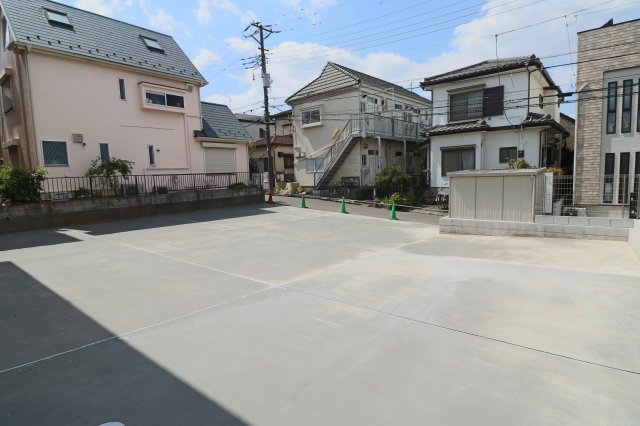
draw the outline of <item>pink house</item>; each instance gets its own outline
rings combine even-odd
[[[248,171],[248,149],[249,135],[236,132],[230,138],[204,132],[203,111],[199,89],[208,83],[172,37],[48,0],[0,0],[2,28],[2,45],[0,49],[0,83],[2,90],[2,133],[1,146],[5,164],[13,164],[28,168],[45,167],[50,176],[82,176],[93,159],[114,157],[135,161],[135,174],[152,174]],[[218,117],[209,117],[209,121],[215,121]]]

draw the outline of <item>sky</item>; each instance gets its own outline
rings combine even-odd
[[[577,32],[599,27],[613,17],[615,23],[640,18],[640,0],[460,0],[182,0],[64,0],[60,2],[172,35],[209,82],[201,91],[202,100],[229,105],[234,112],[262,114],[262,86],[260,69],[247,65],[258,52],[258,44],[251,38],[252,28],[244,30],[251,22],[258,21],[276,30],[266,41],[268,70],[272,80],[270,99],[273,113],[288,109],[285,99],[318,76],[328,60],[400,85],[424,96],[429,96],[419,88],[419,82],[426,77],[489,59],[536,54],[540,57],[555,81],[566,93],[575,90],[575,65],[565,65],[576,61]],[[568,103],[562,106],[562,111],[573,116],[576,104]]]

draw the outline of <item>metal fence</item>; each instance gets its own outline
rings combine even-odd
[[[238,173],[216,173],[182,174],[142,175],[117,176],[49,177],[45,179],[42,188],[42,201],[56,201],[86,198],[121,197],[154,194],[165,194],[178,191],[193,191],[251,187],[261,186],[261,173],[256,173],[242,172]]]
[[[592,216],[638,218],[638,199],[640,191],[640,175],[619,175],[585,176],[576,177],[570,176],[560,176],[547,174],[543,182],[543,188],[537,189],[544,192],[544,214],[575,216]]]

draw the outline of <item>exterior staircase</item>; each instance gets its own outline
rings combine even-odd
[[[312,158],[323,158],[322,162],[314,172],[314,189],[318,190],[327,187],[356,145],[365,137],[381,137],[387,139],[400,141],[405,140],[417,142],[420,138],[420,124],[409,122],[390,116],[375,114],[360,113],[352,116],[338,135],[334,143],[328,149],[324,156],[316,156]]]

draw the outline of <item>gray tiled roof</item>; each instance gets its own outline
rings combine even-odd
[[[460,133],[480,131],[487,130],[490,128],[484,120],[477,121],[473,121],[435,126],[428,130],[429,135],[441,135],[455,133]]]
[[[309,97],[352,87],[355,89],[360,81],[383,89],[394,88],[397,94],[402,94],[420,102],[430,102],[429,100],[400,86],[369,75],[329,61],[321,73],[320,76],[289,97],[285,102],[289,103]]]
[[[230,109],[225,105],[203,102],[201,103],[203,118],[203,130],[194,132],[196,137],[216,138],[225,139],[233,139],[241,141],[251,141],[252,138]]]
[[[6,15],[16,43],[67,54],[104,61],[172,76],[181,80],[206,85],[206,81],[172,37],[106,17],[48,0],[0,0]],[[51,25],[46,18],[44,8],[67,14],[73,29]],[[164,53],[151,51],[144,44],[140,37],[142,35],[156,39],[164,49]]]
[[[534,55],[529,56],[523,56],[488,60],[465,67],[461,68],[445,73],[425,78],[420,87],[426,88],[427,86],[479,76],[488,75],[496,73],[520,68],[524,68],[526,63],[540,67],[542,62]]]

